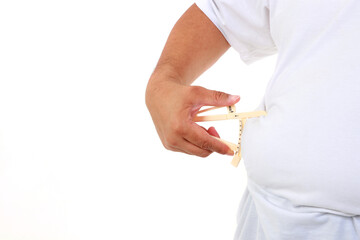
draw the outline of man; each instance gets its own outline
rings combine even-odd
[[[267,116],[248,120],[242,138],[242,152],[248,176],[248,185],[241,202],[238,214],[238,227],[233,239],[260,240],[304,239],[349,240],[360,239],[360,186],[358,149],[360,145],[360,128],[357,121],[360,116],[360,103],[359,99],[360,85],[359,77],[360,35],[360,2],[356,0],[325,1],[245,0],[199,0],[186,11],[173,28],[155,70],[150,78],[146,93],[146,102],[161,140],[167,149],[205,157],[213,152],[233,154],[226,145],[208,135],[219,136],[214,128],[204,129],[193,122],[192,118],[202,105],[225,106],[239,102],[239,97],[190,85],[194,80],[216,62],[230,46],[237,50],[241,58],[248,65],[268,55],[278,53],[277,64],[259,109],[267,112]]]

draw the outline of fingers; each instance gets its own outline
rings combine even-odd
[[[215,152],[222,154],[232,155],[234,154],[232,150],[225,144],[217,140],[210,136],[210,134],[200,126],[195,123],[193,123],[184,136],[185,139],[200,148],[203,149]],[[212,133],[214,133],[217,131],[214,129],[210,131],[216,131]]]
[[[191,155],[195,155],[201,157],[205,157],[209,156],[212,152],[217,152],[221,154],[234,155],[233,151],[225,144],[209,136],[211,135],[220,138],[219,134],[217,132],[214,127],[211,127],[207,130],[203,127],[196,124],[193,124],[197,126],[192,126],[193,129],[186,133],[184,138],[178,137],[170,141],[167,141],[164,145],[166,149],[177,152],[182,152]],[[207,133],[210,132],[211,134]]]
[[[207,157],[213,152],[211,151],[206,149],[202,149],[195,145],[189,142],[188,142],[185,138],[182,146],[184,151],[184,152],[191,155],[195,155],[201,157]]]
[[[197,105],[218,106],[228,106],[233,105],[239,101],[240,100],[240,96],[236,95],[232,95],[219,91],[210,90],[203,87],[197,86],[192,86],[191,91],[192,91],[191,96],[194,98],[192,99],[196,104]]]
[[[177,152],[180,152],[185,153],[190,155],[194,155],[205,158],[206,157],[207,157],[213,152],[206,149],[202,149],[195,145],[187,141],[186,139],[182,138],[178,138],[178,140],[171,143],[168,143],[164,145],[166,149]]]
[[[207,131],[210,135],[220,138],[220,136],[214,127],[210,127]]]
[[[220,138],[220,136],[214,127],[210,127],[207,131],[205,127],[199,125],[199,126],[209,133],[209,134],[218,138]]]

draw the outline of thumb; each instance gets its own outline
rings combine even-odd
[[[205,88],[201,88],[198,95],[198,100],[200,101],[201,105],[214,106],[228,106],[233,105],[239,101],[240,100],[240,96],[236,95],[232,95],[219,91],[210,90]]]

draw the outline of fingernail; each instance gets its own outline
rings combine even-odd
[[[229,99],[231,102],[236,101],[240,99],[240,96],[238,95],[230,95]]]

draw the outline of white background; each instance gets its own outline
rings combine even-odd
[[[0,235],[0,239],[12,240],[57,239],[148,239],[167,240],[232,239],[236,225],[236,212],[246,185],[246,173],[242,161],[237,169],[230,165],[231,157],[214,154],[204,158],[168,151],[162,146],[145,105],[145,90],[148,79],[156,64],[171,29],[179,17],[194,2],[157,0],[151,1],[82,1],[78,0],[46,1],[13,1],[0,2]],[[244,64],[235,50],[230,49],[212,68],[195,81],[195,85],[239,95],[241,99],[237,106],[237,111],[252,111],[260,102],[275,65],[275,55],[249,65]],[[212,122],[224,139],[236,142],[238,131],[238,122]]]

